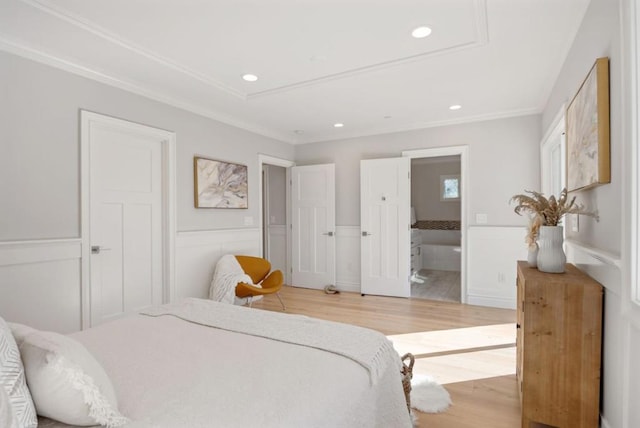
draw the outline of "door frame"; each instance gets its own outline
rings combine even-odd
[[[453,146],[402,151],[402,156],[412,158],[427,158],[457,155],[460,155],[460,161],[461,213],[461,303],[467,303],[468,299],[467,294],[467,246],[468,202],[468,189],[469,165],[468,156],[469,148],[465,145]],[[406,202],[410,205],[410,200]]]
[[[162,181],[162,248],[163,273],[162,296],[163,304],[173,301],[175,294],[175,262],[176,206],[176,133],[129,121],[84,110],[80,110],[80,208],[81,244],[81,329],[91,328],[91,279],[90,204],[90,131],[92,126],[115,126],[129,130],[136,133],[142,133],[162,139],[162,163],[161,167]]]
[[[286,235],[285,239],[287,248],[286,249],[285,284],[291,284],[291,269],[292,265],[291,242],[291,184],[290,168],[295,166],[295,162],[290,160],[259,153],[258,156],[258,166],[259,176],[258,181],[258,205],[260,210],[259,221],[259,254],[263,258],[264,244],[264,216],[263,173],[262,175],[263,165],[272,165],[286,168],[285,196],[286,202],[285,213]]]
[[[540,169],[541,189],[542,193],[549,195],[556,194],[565,187],[566,183],[566,132],[565,115],[566,107],[563,103],[559,110],[541,141],[540,146]],[[561,156],[560,171],[553,171],[550,162],[550,151],[555,147],[560,147]],[[553,173],[558,173],[561,184],[560,189],[553,189],[551,185]]]

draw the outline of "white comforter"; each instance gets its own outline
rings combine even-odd
[[[121,412],[132,420],[131,427],[194,427],[285,427],[366,427],[403,428],[411,425],[405,402],[395,353],[385,353],[385,361],[372,379],[372,371],[363,365],[359,355],[354,358],[337,353],[260,337],[197,324],[172,316],[153,317],[138,315],[102,325],[73,335],[87,347],[101,363],[114,384]],[[247,319],[257,317],[261,322],[269,323],[269,314],[281,319],[283,315],[248,308],[224,305]],[[291,323],[300,323],[299,317],[291,316]],[[42,427],[54,426],[43,421]],[[357,333],[352,340],[358,341]]]

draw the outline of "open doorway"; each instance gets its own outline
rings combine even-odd
[[[260,243],[261,256],[270,261],[273,269],[280,269],[284,274],[286,283],[291,285],[291,267],[290,230],[290,170],[295,162],[260,154],[258,160],[260,172],[259,179],[260,235],[261,245]]]
[[[262,208],[262,222],[263,226],[262,233],[262,249],[263,257],[270,261],[273,270],[279,270],[286,272],[287,237],[286,230],[286,168],[274,165],[263,164],[262,169],[262,189],[263,193]]]
[[[461,302],[461,209],[460,176],[461,166],[460,155],[452,155],[424,158],[412,158],[411,166],[411,297],[456,302]]]
[[[467,303],[466,250],[468,146],[451,146],[438,148],[404,151],[402,156],[412,158],[412,176],[411,253],[412,271],[410,279],[412,287],[411,297]]]

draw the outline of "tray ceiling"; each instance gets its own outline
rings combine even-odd
[[[13,52],[280,140],[300,143],[352,137],[477,120],[537,113],[542,110],[586,9],[589,0],[490,0],[370,1],[274,0],[250,1],[216,0],[0,0],[0,49]],[[423,24],[433,29],[431,35],[419,40],[410,36],[411,30]],[[258,76],[257,82],[246,82],[240,77],[247,72]],[[448,110],[453,103],[463,106],[457,111]],[[341,129],[332,127],[337,122],[345,124]]]

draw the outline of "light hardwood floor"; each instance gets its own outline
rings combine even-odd
[[[512,428],[520,426],[520,409],[515,376],[515,311],[420,299],[408,299],[361,295],[354,293],[343,293],[328,296],[321,291],[284,286],[280,294],[287,308],[286,312],[301,314],[334,321],[349,323],[377,330],[389,336],[400,353],[410,351],[417,356],[414,374],[431,374],[446,387],[454,403],[446,412],[439,414],[427,414],[416,412],[420,428],[465,428],[469,427]],[[252,305],[256,308],[282,311],[276,295],[270,295]]]

